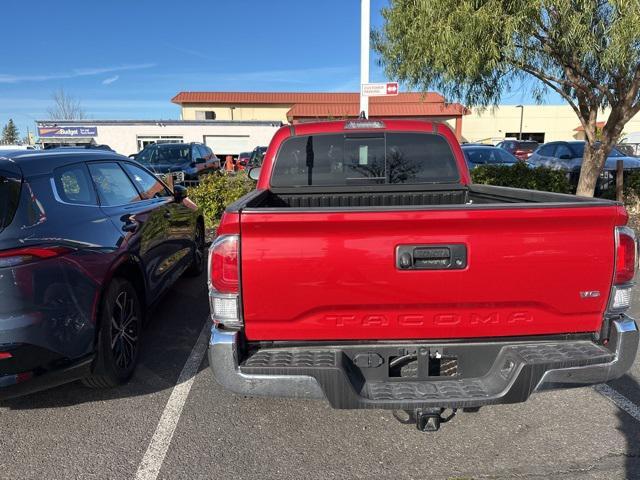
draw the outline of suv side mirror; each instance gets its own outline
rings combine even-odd
[[[201,157],[197,158],[196,158],[195,162],[197,163],[195,164],[203,164],[205,163],[205,159]]]
[[[182,185],[176,185],[175,184],[173,194],[174,192],[174,199],[176,203],[182,203],[182,202],[186,197],[187,199],[188,193],[187,188]]]
[[[568,160],[572,158],[570,154],[563,154],[559,156],[559,159],[564,160]]]
[[[255,168],[251,168],[248,173],[249,178],[253,180],[258,181],[260,175],[261,169],[261,167],[253,167]]]

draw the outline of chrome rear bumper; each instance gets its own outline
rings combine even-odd
[[[298,347],[257,350],[250,361],[239,357],[239,332],[212,328],[209,352],[209,362],[216,381],[225,388],[242,395],[326,399],[336,408],[369,408],[402,409],[433,407],[468,407],[525,401],[531,393],[541,390],[582,386],[605,382],[620,377],[632,366],[638,350],[639,334],[635,321],[628,316],[613,321],[607,346],[598,345],[586,340],[573,341],[489,342],[465,345],[465,354],[486,362],[486,346],[491,345],[497,352],[488,360],[492,365],[486,374],[475,378],[445,379],[432,379],[424,381],[397,381],[402,379],[372,381],[366,378],[351,361],[347,347],[342,346]],[[513,368],[507,373],[501,365],[513,362]],[[376,344],[362,346],[368,351],[375,351]],[[269,358],[281,359],[270,363]]]

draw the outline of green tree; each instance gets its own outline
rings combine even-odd
[[[9,119],[8,123],[4,127],[2,133],[2,143],[9,144],[14,144],[19,142],[19,133],[18,129],[12,119]]]
[[[634,0],[390,0],[390,7],[383,9],[384,26],[373,33],[373,44],[389,76],[421,90],[436,88],[451,99],[464,102],[469,106],[485,107],[498,104],[504,91],[524,86],[528,77],[536,80],[530,94],[539,103],[549,90],[556,92],[572,107],[584,129],[587,141],[577,194],[591,196],[608,155],[620,136],[625,125],[640,109],[640,1]],[[600,133],[597,128],[597,118],[605,109],[611,109],[608,118]]]

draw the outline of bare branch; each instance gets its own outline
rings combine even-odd
[[[85,119],[86,115],[84,109],[83,109],[79,100],[68,94],[61,88],[60,90],[53,92],[52,97],[54,103],[53,107],[49,108],[47,112],[51,120],[78,120]]]

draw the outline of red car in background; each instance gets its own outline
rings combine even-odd
[[[507,151],[513,155],[519,160],[524,161],[528,160],[528,159],[538,147],[539,143],[535,141],[531,140],[506,140],[499,143],[496,146]]]
[[[236,160],[236,168],[238,171],[247,169],[248,163],[251,157],[251,152],[243,152],[238,155],[238,156]]]

